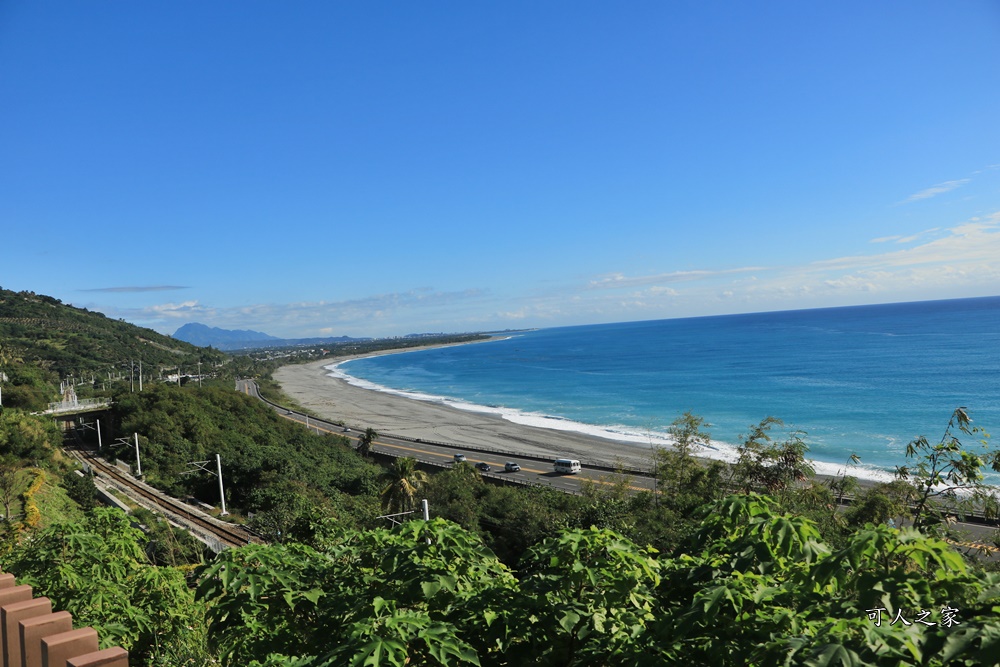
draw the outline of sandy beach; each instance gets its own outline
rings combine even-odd
[[[647,470],[650,466],[650,452],[648,448],[579,433],[528,426],[514,423],[493,415],[465,411],[438,404],[408,398],[353,386],[340,379],[331,377],[325,367],[347,359],[338,358],[279,368],[272,376],[286,394],[304,407],[325,419],[341,421],[353,429],[373,428],[382,433],[451,444],[494,448],[515,454],[524,453],[555,458],[565,457],[612,466],[620,459],[627,467]]]

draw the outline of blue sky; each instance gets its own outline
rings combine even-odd
[[[0,287],[39,292],[170,334],[189,321],[290,337],[334,335],[372,336],[549,326],[1000,294],[1000,5],[995,2],[306,2],[5,2],[0,6]]]

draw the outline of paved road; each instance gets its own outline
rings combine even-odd
[[[483,451],[472,444],[431,443],[381,434],[374,443],[373,450],[395,456],[408,456],[427,463],[448,467],[454,464],[454,454],[464,454],[470,464],[484,462],[491,466],[491,472],[482,474],[529,485],[547,486],[570,493],[580,493],[586,480],[601,485],[611,485],[613,473],[584,467],[580,474],[572,475],[555,474],[552,463],[555,458],[542,460],[538,457],[495,451]],[[236,389],[268,404],[282,416],[305,425],[319,433],[333,433],[346,436],[356,442],[364,427],[360,425],[347,425],[347,428],[273,404],[259,395],[256,384],[251,380],[239,380]],[[646,477],[632,476],[630,486],[635,490],[652,490],[652,480]],[[522,469],[518,472],[503,472],[504,464],[509,461],[518,463]]]
[[[473,445],[431,443],[394,437],[381,434],[375,442],[374,450],[396,456],[409,456],[421,461],[446,467],[453,465],[455,453],[465,454],[469,463],[487,462],[493,470],[487,475],[508,479],[525,484],[547,486],[569,493],[580,493],[587,479],[599,485],[613,484],[612,473],[585,467],[578,475],[558,475],[553,471],[551,461],[540,460],[536,457],[491,451],[481,451]],[[302,423],[319,432],[335,433],[349,437],[356,442],[361,429],[354,425],[342,426],[289,410],[268,401],[259,395],[256,384],[251,380],[239,380],[237,384],[237,390],[262,400],[286,418]],[[973,523],[956,522],[956,528],[968,534],[968,541],[955,545],[973,550],[991,544],[996,528]],[[630,479],[630,487],[634,490],[652,490],[653,481],[650,477],[634,476]],[[517,462],[522,468],[519,473],[503,473],[503,464],[507,461]],[[991,555],[990,560],[1000,560],[1000,550]]]

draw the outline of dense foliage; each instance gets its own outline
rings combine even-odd
[[[140,432],[146,477],[178,494],[195,492],[212,501],[215,479],[181,475],[186,463],[221,453],[232,506],[256,513],[253,522],[274,544],[225,551],[202,567],[194,597],[180,569],[163,565],[199,561],[202,555],[147,512],[138,517],[151,532],[145,536],[109,510],[93,510],[84,522],[58,524],[26,536],[2,565],[102,632],[102,641],[128,646],[140,664],[317,665],[652,665],[686,663],[701,665],[991,665],[1000,642],[1000,577],[971,567],[950,544],[912,529],[886,527],[887,512],[902,516],[939,459],[915,460],[909,481],[873,488],[847,513],[834,510],[833,493],[845,481],[795,483],[807,474],[801,437],[772,438],[770,418],[748,432],[737,466],[701,465],[691,457],[691,445],[708,438],[703,421],[687,413],[671,427],[682,446],[656,458],[657,493],[633,493],[627,475],[619,472],[587,486],[579,497],[547,490],[489,486],[466,464],[426,477],[405,459],[384,474],[337,436],[318,436],[230,389],[160,386],[117,396],[113,424],[118,433]],[[43,421],[8,411],[6,450],[39,454],[52,448],[27,436]],[[418,493],[430,500],[437,518],[390,528],[373,521],[380,510],[413,507]],[[983,456],[964,471],[972,481],[991,457]],[[742,493],[725,496],[727,486]]]
[[[91,625],[98,632],[102,647],[120,645],[131,652],[133,664],[204,664],[204,606],[196,602],[180,570],[153,566],[145,553],[146,538],[143,532],[132,527],[128,518],[117,509],[93,509],[82,522],[57,524],[26,537],[4,560],[4,570],[15,574],[19,583],[32,585],[35,594],[50,597],[54,608],[70,612],[78,625]]]
[[[199,361],[207,366],[221,363],[226,357],[221,352],[197,347],[123,321],[107,319],[103,314],[64,304],[55,298],[30,292],[14,292],[0,288],[0,371],[8,375],[3,387],[4,406],[40,410],[49,401],[56,400],[60,381],[73,377],[78,381],[93,379],[99,388],[110,375],[131,374],[131,363],[143,360],[148,372],[163,367],[175,368],[179,365],[195,366]]]
[[[698,532],[674,554],[658,554],[609,529],[569,529],[533,546],[516,572],[507,568],[474,536],[448,521],[412,522],[394,530],[343,531],[318,549],[292,544],[227,551],[201,572],[198,596],[208,603],[210,640],[229,664],[364,665],[687,665],[990,665],[1000,657],[1000,575],[973,573],[949,545],[910,529],[898,530],[870,525],[855,533],[843,549],[831,550],[810,520],[783,513],[773,499],[752,494],[726,497],[705,510]]]
[[[139,393],[122,392],[115,395],[111,421],[115,434],[127,438],[138,432],[142,471],[147,481],[178,497],[193,495],[207,503],[219,504],[218,479],[191,466],[191,462],[210,461],[213,471],[216,453],[220,455],[228,509],[255,515],[254,522],[269,539],[307,539],[313,524],[323,517],[338,517],[350,523],[357,516],[377,517],[380,467],[361,459],[351,448],[348,439],[338,435],[318,435],[276,414],[264,404],[227,388],[157,385]],[[135,461],[135,447],[125,446],[114,450],[115,455],[127,461]]]

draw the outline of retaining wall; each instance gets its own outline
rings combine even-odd
[[[71,615],[64,611],[53,611],[51,601],[46,597],[34,597],[31,586],[18,584],[12,574],[0,572],[0,651],[3,667],[128,667],[128,652],[118,646],[98,651],[99,640],[96,631],[89,627],[74,629]]]

